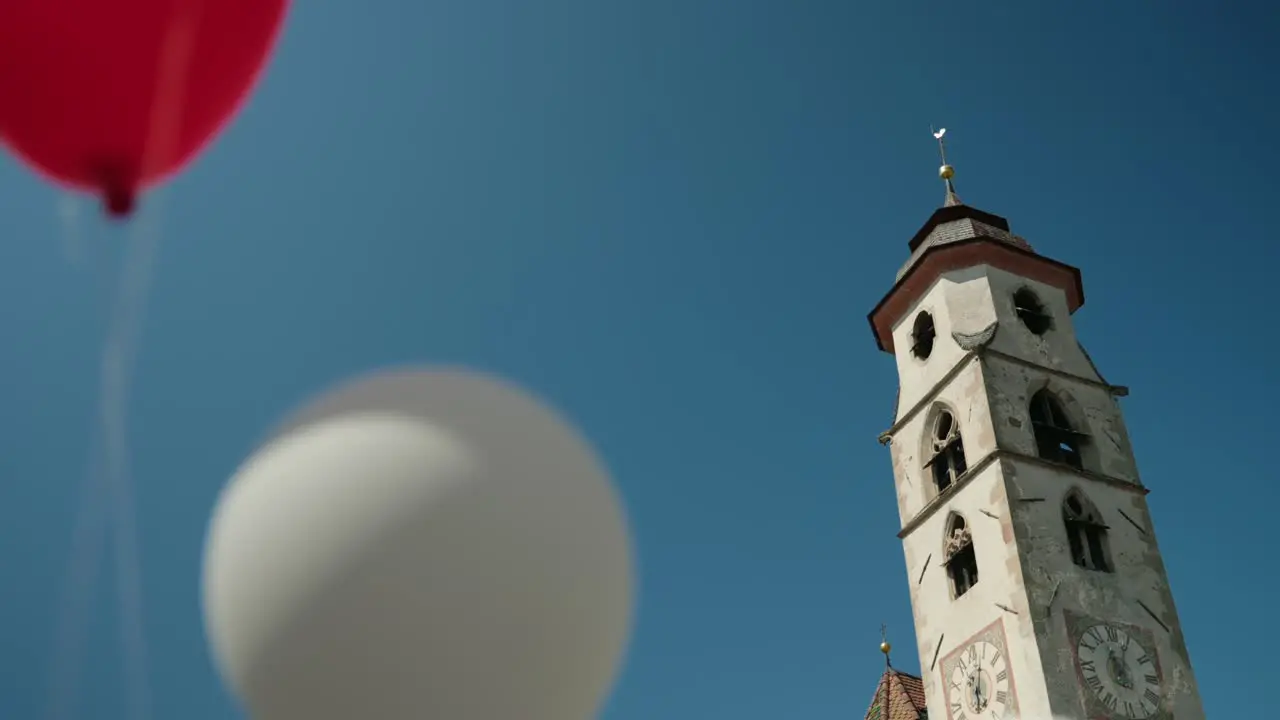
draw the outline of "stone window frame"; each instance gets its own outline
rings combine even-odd
[[[926,430],[922,438],[923,472],[928,481],[929,495],[926,500],[940,496],[953,488],[969,469],[958,413],[950,404],[937,400],[927,413]],[[943,429],[944,418],[949,420],[949,426]]]
[[[1061,508],[1063,527],[1068,540],[1068,548],[1073,564],[1089,571],[1108,573],[1114,573],[1115,567],[1110,546],[1109,528],[1097,506],[1080,487],[1072,487],[1064,495]],[[1073,499],[1076,506],[1072,506]]]
[[[1029,388],[1026,407],[1035,455],[1043,460],[1079,471],[1100,471],[1099,455],[1092,434],[1088,432],[1089,426],[1087,415],[1071,393],[1051,382],[1043,381]]]
[[[979,581],[979,575],[976,551],[971,529],[962,514],[952,511],[948,516],[944,527],[943,556],[948,579],[948,584],[952,599],[958,599],[971,590]]]

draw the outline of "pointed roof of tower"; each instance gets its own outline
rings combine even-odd
[[[911,255],[898,272],[895,279],[901,279],[920,259],[930,249],[937,246],[982,237],[1004,242],[1029,252],[1034,252],[1030,244],[1024,239],[1011,233],[1007,220],[1002,217],[965,205],[956,192],[953,179],[955,174],[954,167],[947,163],[945,144],[946,127],[932,133],[938,143],[942,164],[938,172],[945,185],[944,203],[930,217],[908,243]]]
[[[921,678],[897,670],[887,666],[863,720],[927,720],[927,706],[923,684]]]

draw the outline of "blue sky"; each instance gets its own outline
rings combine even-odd
[[[896,379],[892,358],[877,351],[864,319],[907,255],[906,241],[942,199],[929,125],[947,125],[960,196],[1004,217],[1041,252],[1083,268],[1088,300],[1076,328],[1107,378],[1134,390],[1123,402],[1208,714],[1228,718],[1261,708],[1280,634],[1265,608],[1274,605],[1274,407],[1280,402],[1272,301],[1278,237],[1266,205],[1276,203],[1278,100],[1262,86],[1280,59],[1271,37],[1280,17],[1264,3],[966,3],[715,0],[469,0],[465,2],[299,2],[264,85],[228,133],[162,196],[165,235],[136,377],[132,422],[156,716],[203,720],[237,717],[206,656],[198,603],[199,560],[206,520],[220,485],[275,420],[325,384],[374,367],[407,362],[461,363],[507,375],[551,399],[579,422],[613,467],[635,525],[642,568],[639,628],[606,720],[860,718],[880,673],[879,625],[889,624],[898,667],[917,670],[888,453],[874,439],[889,424]],[[108,279],[125,237],[84,205],[80,263],[68,261],[57,193],[8,160],[0,162],[0,324],[7,342],[0,354],[0,715],[36,719],[44,705],[58,591],[88,449]],[[78,718],[125,719],[112,586],[104,575],[87,637]]]

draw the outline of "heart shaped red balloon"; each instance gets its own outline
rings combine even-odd
[[[25,163],[61,185],[102,195],[112,215],[129,215],[138,193],[183,168],[218,134],[247,98],[270,55],[287,10],[288,0],[0,0],[0,137]]]

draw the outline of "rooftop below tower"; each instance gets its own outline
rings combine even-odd
[[[919,677],[888,667],[882,676],[865,716],[865,720],[927,720],[927,708],[923,681]]]

